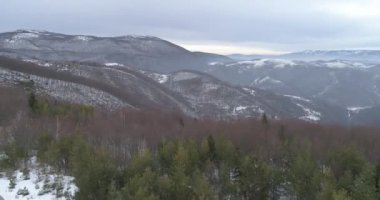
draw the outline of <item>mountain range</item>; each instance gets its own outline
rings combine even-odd
[[[283,59],[292,60],[307,61],[330,60],[343,60],[361,62],[376,64],[380,64],[380,50],[307,50],[303,51],[288,53],[277,55],[254,55],[232,54],[228,56],[233,59],[238,61],[242,61],[256,59]]]
[[[314,51],[282,55],[282,57],[248,59],[243,61],[238,61],[231,57],[207,53],[189,51],[170,42],[151,36],[136,36],[102,37],[79,35],[68,35],[43,31],[20,30],[0,34],[0,85],[8,87],[22,87],[31,89],[42,95],[46,95],[56,99],[75,103],[88,104],[109,110],[124,108],[133,109],[158,109],[174,112],[180,112],[195,118],[207,118],[222,119],[246,117],[261,117],[264,113],[274,119],[300,119],[317,123],[362,124],[375,124],[380,122],[380,83],[380,67],[375,61],[377,51],[366,51],[358,52],[344,51],[324,52]],[[307,55],[321,56],[317,59],[310,59]]]
[[[17,30],[19,31],[4,33],[0,34],[0,45],[1,55],[16,57],[42,59],[52,61],[73,61],[103,63],[118,63],[127,66],[132,66],[139,69],[168,72],[180,69],[196,68],[200,69],[208,64],[206,63],[217,61],[226,62],[233,61],[229,58],[224,56],[207,53],[195,52],[191,52],[181,47],[167,41],[151,36],[131,36],[109,37],[101,37],[78,35],[67,35],[43,31]]]

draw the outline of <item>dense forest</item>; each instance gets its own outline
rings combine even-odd
[[[227,121],[217,121],[210,119],[197,119],[184,116],[180,114],[159,111],[120,110],[112,113],[89,106],[77,105],[61,102],[16,88],[10,89],[0,88],[0,162],[0,172],[21,169],[28,173],[26,161],[35,156],[40,164],[50,166],[58,172],[75,177],[74,181],[79,190],[74,196],[67,195],[67,199],[116,200],[121,199],[144,200],[172,199],[191,200],[222,199],[285,199],[308,200],[373,200],[380,199],[380,127],[347,127],[331,125],[322,125],[298,121],[282,121],[270,119],[264,115],[261,119],[243,119]]]

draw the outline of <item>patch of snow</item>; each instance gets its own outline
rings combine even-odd
[[[238,64],[253,65],[256,67],[260,67],[265,65],[266,61],[268,61],[268,59],[258,59],[260,60],[248,61],[242,61],[238,62]]]
[[[159,83],[163,83],[167,82],[169,76],[165,74],[161,74],[160,76],[159,74],[158,81]]]
[[[298,96],[290,95],[283,95],[283,96],[298,100],[304,101],[307,102],[311,102],[311,100],[303,98]]]
[[[206,83],[202,85],[202,87],[205,91],[203,92],[208,92],[212,90],[217,90],[219,87],[219,85],[217,84],[210,83]]]
[[[245,91],[250,93],[250,94],[254,96],[256,92],[256,91],[250,88],[243,88],[244,91],[245,89]]]
[[[18,33],[11,38],[14,40],[25,39],[38,38],[39,36],[39,34],[37,33],[27,32],[23,32],[25,33]]]
[[[242,105],[234,107],[233,112],[232,110],[232,115],[238,115],[243,114],[245,111],[249,110],[247,111],[252,111],[256,113],[262,114],[266,112],[261,108],[258,106],[240,106]]]
[[[17,41],[10,39],[5,39],[6,44],[7,43],[13,44]]]
[[[5,159],[9,157],[4,153],[4,152],[0,152],[0,161],[4,160]]]
[[[0,178],[0,195],[6,200],[17,200],[15,199],[28,200],[34,199],[43,200],[51,200],[53,199],[64,200],[68,198],[64,197],[56,198],[57,190],[46,190],[45,189],[46,193],[42,192],[45,184],[45,186],[52,185],[55,183],[61,184],[62,188],[62,194],[66,192],[71,200],[75,194],[78,190],[74,183],[74,178],[70,176],[67,176],[53,172],[50,167],[42,167],[36,162],[36,158],[32,157],[28,162],[30,166],[28,166],[30,171],[29,174],[29,179],[26,179],[22,171],[18,170],[14,171],[12,175],[15,179],[16,186],[12,189],[9,189],[10,181],[3,171],[1,172],[2,176]],[[26,189],[30,194],[23,196],[17,194],[19,190],[23,190],[21,189]]]
[[[268,59],[258,59],[260,60],[244,61],[240,61],[235,63],[229,64],[228,63],[227,67],[233,67],[237,66],[247,68],[245,69],[249,69],[263,67]],[[240,66],[243,65],[245,66]]]
[[[89,41],[92,39],[92,38],[88,36],[79,35],[75,37],[75,39],[81,41],[86,41],[84,42]]]
[[[248,107],[249,106],[237,106],[233,109],[232,114],[233,115],[238,115],[245,111]]]
[[[353,62],[352,64],[351,62],[352,66],[354,66],[356,68],[364,68],[364,69],[373,67],[373,65],[368,65],[361,63],[357,62]]]
[[[5,47],[12,48],[25,48],[38,49],[34,44],[30,43],[28,39],[32,39],[40,37],[39,36],[39,34],[26,32],[19,32],[8,39],[4,39],[7,44],[5,44]]]
[[[372,107],[370,106],[364,106],[362,107],[348,107],[347,110],[353,113],[357,113],[356,114],[360,112],[362,110],[368,109]]]
[[[53,65],[50,63],[38,60],[32,59],[24,59],[23,61],[32,63],[36,64],[40,66],[46,67],[50,67]]]
[[[347,66],[348,65],[339,61],[334,61],[336,62],[332,62],[326,63],[326,66],[330,68],[346,68]]]
[[[321,116],[321,113],[314,110],[310,109],[305,106],[301,104],[295,104],[298,106],[302,108],[305,113],[306,114],[298,119],[300,119],[308,121],[319,121]]]
[[[288,66],[292,66],[296,65],[296,63],[290,60],[278,59],[272,59],[274,60],[270,60],[275,64],[274,67],[275,68],[284,68]]]
[[[41,62],[39,60],[31,59],[23,59],[24,62],[28,62],[38,64]]]
[[[324,63],[326,67],[330,68],[341,69],[345,68],[358,69],[365,69],[373,67],[374,66],[368,65],[366,65],[362,63],[356,62],[345,61],[339,60],[335,60],[337,61],[333,61],[325,63]]]
[[[247,109],[247,106],[237,106],[235,109],[235,111],[239,111]]]
[[[269,82],[277,84],[281,84],[282,82],[279,80],[274,79],[268,76],[265,77],[260,79],[256,79],[254,82],[257,84],[262,84],[264,82]]]
[[[176,81],[181,81],[193,79],[200,77],[198,75],[190,72],[179,72],[175,74],[174,73],[173,80]]]
[[[123,64],[117,63],[104,63],[105,65],[110,67],[115,66],[125,66]]]
[[[43,63],[42,66],[47,67],[51,67],[53,65],[50,63]]]
[[[169,75],[166,74],[154,73],[140,70],[140,72],[156,81],[157,82],[162,84],[167,82],[169,78]]]
[[[280,59],[258,59],[256,60],[246,61],[242,61],[226,65],[228,66],[226,67],[238,67],[246,70],[259,68],[266,67],[271,68],[269,67],[276,68],[282,68],[294,66],[296,65],[296,63],[290,60]]]
[[[208,63],[208,65],[213,66],[217,65],[221,65],[224,63],[218,62],[212,62]]]
[[[6,39],[5,42],[12,44],[14,44],[24,39],[29,39],[38,38],[40,34],[36,32],[18,32],[9,39]]]

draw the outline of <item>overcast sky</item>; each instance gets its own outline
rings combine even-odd
[[[248,0],[105,0],[0,0],[0,32],[10,31],[18,29],[33,29],[74,34],[89,34],[101,36],[111,36],[132,34],[143,35],[151,35],[172,41],[191,50],[205,51],[226,54],[234,53],[255,54],[268,54],[303,50],[308,49],[380,49],[380,0]]]

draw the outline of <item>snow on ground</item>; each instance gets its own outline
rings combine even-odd
[[[169,75],[163,74],[154,73],[147,75],[149,76],[153,79],[159,83],[163,84],[164,83],[168,81],[169,77]]]
[[[211,66],[219,65],[223,65],[223,63],[219,62],[211,62],[207,64]]]
[[[256,92],[254,89],[248,88],[242,88],[247,92],[248,92],[252,95],[254,96]]]
[[[232,114],[233,115],[238,115],[244,113],[244,111],[249,107],[247,106],[237,106],[233,109]]]
[[[334,61],[336,62],[332,62],[326,63],[326,66],[330,68],[346,68],[347,66],[348,65],[339,61]]]
[[[283,95],[283,96],[298,100],[307,102],[311,102],[309,101],[311,100],[303,98],[298,96],[290,95]]]
[[[235,109],[235,111],[239,111],[247,109],[247,106],[237,106]]]
[[[332,61],[325,63],[324,67],[325,66],[329,68],[343,69],[343,68],[360,69],[365,69],[370,68],[373,66],[362,64],[364,63],[354,62],[338,60],[335,60],[337,61]]]
[[[228,66],[226,67],[232,67],[244,65],[244,68],[248,69],[255,68],[263,67],[268,59],[258,59],[260,60],[246,61],[242,61],[226,65]]]
[[[348,107],[347,109],[348,113],[348,117],[351,118],[353,114],[358,114],[360,111],[371,108],[371,106],[363,106],[361,107]]]
[[[140,70],[140,72],[144,74],[145,75],[146,75],[151,78],[157,82],[161,83],[162,84],[167,82],[169,78],[169,75],[165,74],[154,73],[152,72],[148,72]]]
[[[205,93],[211,91],[219,89],[220,85],[211,83],[205,83],[202,85],[202,89],[203,89]]]
[[[295,104],[298,106],[303,109],[303,110],[305,113],[305,115],[301,117],[298,118],[304,120],[309,121],[319,121],[321,116],[321,113],[314,110],[308,108],[303,105],[299,104]]]
[[[261,114],[266,112],[258,106],[240,106],[242,105],[234,107],[233,112],[232,110],[232,115],[238,115],[243,113],[247,111],[248,110],[250,111],[251,110],[256,113],[260,113]]]
[[[30,179],[26,179],[22,171],[18,170],[14,171],[12,175],[15,179],[15,183],[14,189],[10,189],[10,181],[5,172],[0,172],[0,195],[6,200],[27,200],[31,199],[46,200],[51,200],[55,199],[62,200],[73,199],[74,196],[78,189],[73,182],[75,178],[68,176],[66,176],[59,174],[53,172],[50,167],[42,167],[36,162],[36,158],[34,157],[29,160],[30,167],[29,178]],[[22,191],[28,191],[29,194],[23,196],[19,193]],[[53,189],[54,184],[62,187],[57,187]],[[58,198],[57,199],[57,194],[64,195]]]
[[[276,84],[281,84],[282,82],[280,80],[274,79],[268,76],[267,76],[263,78],[259,78],[255,80],[254,79],[255,84],[260,84],[266,82],[270,82]]]
[[[13,40],[24,39],[34,38],[38,38],[39,36],[39,34],[34,32],[32,33],[33,32],[30,32],[26,33],[18,33],[12,37]]]
[[[105,63],[105,65],[110,67],[111,66],[125,66],[123,64],[117,63]]]
[[[118,98],[110,94],[100,90],[83,85],[64,81],[46,78],[42,77],[8,70],[0,67],[0,85],[17,85],[21,83],[28,84],[33,83],[34,87],[36,87],[39,92],[47,94],[57,99],[71,102],[76,103],[97,106],[104,107],[111,110],[115,110],[125,106],[132,107],[128,104],[127,104]]]
[[[362,110],[372,108],[369,106],[365,106],[361,107],[348,107],[347,110],[353,113],[357,113],[356,114],[360,112]]]
[[[242,67],[246,69],[251,69],[264,67],[283,68],[296,65],[296,63],[290,60],[278,59],[256,59],[258,60],[246,61],[242,61],[235,63],[233,63],[226,66],[230,67],[234,67],[237,66]]]
[[[92,38],[88,36],[79,35],[75,37],[75,39],[81,41],[86,41],[84,42],[89,41],[92,39]]]
[[[261,67],[265,65],[266,61],[268,61],[268,59],[258,59],[260,60],[248,61],[242,61],[238,62],[238,64],[251,65],[255,67]]]
[[[26,32],[21,32],[23,33],[18,33],[14,35],[9,39],[6,39],[5,42],[12,44],[18,43],[19,42],[25,39],[29,39],[38,38],[39,36],[40,35],[36,33]]]
[[[40,66],[46,67],[50,67],[53,65],[50,63],[38,60],[30,59],[24,59],[23,61],[36,64]]]
[[[168,78],[168,75],[162,74],[158,77],[158,81],[159,83],[163,83],[167,82]]]
[[[307,63],[309,62],[302,62],[283,59],[256,59],[254,60],[237,62],[226,65],[228,67],[236,67],[243,71],[241,71],[241,73],[245,70],[255,69],[262,68],[267,68],[280,69],[297,66],[302,67],[306,67],[311,66],[308,64],[311,64],[317,67],[325,68],[340,69],[344,69],[346,68],[363,70],[366,69],[373,67],[373,65],[368,65],[363,63],[344,60],[321,61],[313,62]],[[216,63],[211,64],[216,66]]]
[[[296,65],[296,63],[290,60],[278,59],[272,59],[274,60],[270,60],[275,64],[274,67],[275,68],[284,68],[288,66],[292,66]]]

